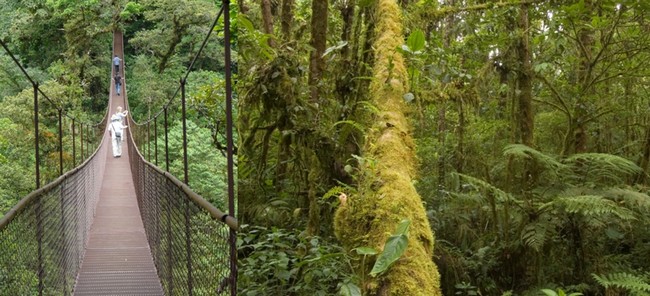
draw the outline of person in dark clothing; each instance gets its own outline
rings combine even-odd
[[[118,73],[114,78],[115,82],[116,92],[118,96],[120,95],[121,85],[121,77]]]

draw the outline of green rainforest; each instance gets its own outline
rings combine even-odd
[[[234,94],[238,237],[237,295],[441,296],[446,295],[523,296],[587,295],[600,296],[650,296],[650,36],[650,0],[231,0]],[[39,138],[42,185],[59,177],[58,108],[82,122],[97,123],[104,117],[109,96],[113,31],[124,31],[124,64],[130,111],[137,123],[156,116],[179,88],[179,83],[208,32],[214,31],[187,78],[188,150],[190,187],[218,208],[226,211],[226,129],[223,18],[212,27],[222,1],[211,0],[0,0],[0,39],[7,48],[0,49],[0,216],[35,189],[35,137]],[[83,158],[70,147],[95,149],[98,137],[74,138],[75,122],[63,118],[63,165],[65,172],[80,164]],[[183,174],[180,104],[170,106],[169,171],[177,177]],[[8,52],[13,55],[51,100],[41,100],[40,133],[34,134],[33,87]]]
[[[238,2],[239,75],[237,83],[239,118],[239,217],[242,227],[239,244],[239,289],[241,295],[583,295],[650,295],[650,200],[649,194],[650,128],[650,1],[601,0],[497,1],[475,0],[335,0],[331,1],[263,0]]]
[[[184,74],[217,15],[220,3],[206,0],[186,1],[171,0],[115,1],[97,0],[72,1],[0,0],[0,23],[3,28],[0,37],[9,49],[52,102],[40,98],[40,131],[41,177],[43,185],[57,177],[59,161],[57,107],[81,122],[96,123],[101,121],[106,112],[110,88],[113,30],[124,31],[124,58],[130,110],[136,122],[143,122],[158,112],[179,87],[179,78]],[[226,161],[220,150],[225,150],[223,78],[223,24],[219,23],[201,55],[197,59],[187,80],[189,145],[188,156],[191,162],[189,168],[193,189],[220,208],[225,208],[226,202],[221,195],[226,185],[225,167]],[[0,171],[0,211],[5,213],[34,188],[34,160],[33,87],[4,49],[0,53]],[[177,102],[170,111],[169,130],[170,171],[177,176],[183,175],[180,107]],[[82,141],[78,124],[75,130],[71,119],[63,117],[63,155],[65,172],[81,162],[80,149]],[[92,149],[97,146],[97,138],[85,137],[83,145]],[[77,155],[72,155],[73,133]],[[164,154],[164,146],[159,144],[160,154]]]

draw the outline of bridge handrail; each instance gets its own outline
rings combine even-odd
[[[190,199],[196,204],[208,212],[213,218],[225,223],[233,230],[237,231],[239,227],[237,219],[230,215],[224,213],[202,197],[202,196],[196,193],[186,184],[181,181],[169,172],[165,171],[154,164],[146,160],[146,159],[140,152],[136,145],[134,146],[137,156],[140,157],[143,162],[160,174],[163,175],[171,181],[178,187],[185,192]],[[133,140],[131,144],[135,145]]]

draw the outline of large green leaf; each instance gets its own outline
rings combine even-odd
[[[396,261],[404,254],[408,246],[408,238],[407,234],[410,224],[410,220],[406,219],[398,224],[396,232],[390,236],[385,244],[384,249],[380,254],[371,271],[370,275],[374,277],[384,272]]]
[[[348,282],[340,286],[339,294],[345,296],[362,296],[360,288],[356,285]]]
[[[407,40],[407,45],[412,52],[416,52],[421,50],[424,49],[425,45],[425,38],[424,34],[421,30],[417,29],[410,34]]]

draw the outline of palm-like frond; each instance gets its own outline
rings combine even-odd
[[[602,218],[603,221],[612,215],[622,220],[632,220],[636,219],[632,211],[624,207],[619,206],[616,202],[597,195],[583,195],[579,196],[561,197],[551,202],[544,205],[544,207],[552,205],[564,209],[566,212],[580,214],[588,218],[593,218],[597,219]]]
[[[525,145],[521,144],[512,144],[506,146],[503,151],[504,156],[513,156],[518,158],[527,159],[532,159],[539,165],[551,172],[555,174],[565,171],[568,167],[564,164],[558,161],[554,158],[539,151]]]
[[[644,210],[650,210],[650,197],[646,194],[632,189],[622,188],[613,188],[603,192],[603,195],[611,199],[617,200],[625,206],[629,208]]]
[[[614,273],[601,276],[594,274],[592,276],[599,284],[606,288],[613,287],[622,288],[628,290],[633,295],[646,296],[650,295],[650,284],[644,279],[638,276],[627,273]]]
[[[522,240],[525,245],[534,249],[534,250],[539,252],[546,241],[548,236],[549,231],[552,226],[551,224],[545,221],[538,221],[533,223],[532,223],[525,226],[521,235]]]
[[[453,174],[457,176],[465,181],[470,185],[477,189],[481,189],[494,195],[496,200],[500,202],[504,202],[508,201],[516,203],[520,201],[515,198],[515,197],[508,193],[485,181],[468,175],[457,173]]]
[[[624,158],[615,155],[599,153],[584,153],[573,155],[562,161],[577,171],[582,171],[585,177],[594,180],[609,180],[616,183],[622,183],[629,176],[642,172],[642,169],[633,162]]]

